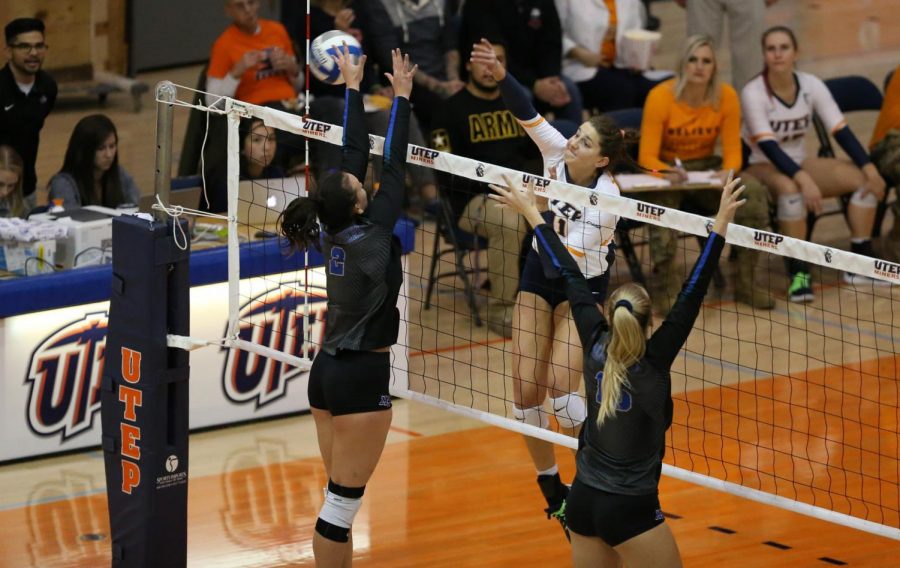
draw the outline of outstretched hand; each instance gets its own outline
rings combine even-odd
[[[525,190],[521,190],[515,187],[514,182],[506,175],[502,175],[507,187],[490,184],[490,188],[494,191],[489,197],[514,210],[523,215],[533,228],[534,227],[544,222],[536,203],[536,198],[534,192],[534,181],[530,182]]]
[[[411,93],[413,83],[413,79],[418,69],[417,65],[410,66],[409,54],[403,55],[400,49],[393,49],[392,53],[393,73],[385,73],[385,75],[392,85],[395,97],[403,97],[408,99]]]
[[[338,67],[341,71],[347,87],[358,91],[364,74],[365,64],[367,56],[362,54],[355,63],[349,52],[349,48],[346,42],[344,42],[342,48],[336,50],[335,60]]]
[[[723,188],[720,203],[719,210],[715,218],[712,231],[724,237],[729,223],[733,221],[736,210],[745,203],[747,199],[740,199],[741,195],[746,187],[740,184],[741,178],[733,178],[733,171],[731,171]]]
[[[470,59],[471,62],[484,65],[496,81],[502,81],[506,75],[506,70],[499,61],[492,45],[487,39],[482,38],[479,42],[474,44]]]

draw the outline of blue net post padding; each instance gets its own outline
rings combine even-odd
[[[120,216],[113,220],[113,269],[106,354],[101,389],[102,444],[104,455],[112,549],[112,567],[182,567],[187,565],[187,547],[189,354],[185,351],[167,348],[166,334],[189,335],[189,250],[180,250],[173,239],[171,223],[150,222],[133,216]]]

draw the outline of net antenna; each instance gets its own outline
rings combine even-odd
[[[772,289],[782,288],[783,258],[788,256],[810,262],[822,284],[822,301],[764,312],[708,299],[689,340],[672,370],[675,417],[667,438],[664,475],[900,541],[900,442],[896,419],[900,378],[898,287],[837,287],[835,270],[860,274],[896,284],[900,270],[895,264],[743,226],[730,225],[726,242],[763,253],[763,273]],[[268,276],[241,282],[240,257],[251,258],[258,245],[249,237],[256,228],[237,219],[244,203],[239,191],[238,132],[240,118],[256,117],[273,129],[324,145],[341,146],[341,126],[225,98],[221,110],[176,99],[171,104],[228,116],[229,327],[223,339],[170,338],[170,346],[223,345],[277,361],[295,370],[308,370],[324,329],[324,260],[308,251],[299,263],[290,256]],[[422,252],[404,255],[404,283],[400,293],[401,331],[393,350],[391,394],[575,449],[577,439],[518,422],[512,417],[507,346],[466,327],[468,305],[455,310],[455,296],[439,293],[437,323],[424,324],[420,286],[426,277]],[[598,208],[632,220],[664,226],[685,235],[706,237],[711,224],[708,218],[672,209],[651,219],[639,209],[643,203],[410,144],[408,151],[409,166],[427,167],[452,177],[503,185],[505,175],[525,185],[535,179],[537,193],[579,207]],[[278,304],[292,313],[277,325],[251,308]],[[698,252],[694,238],[678,240],[683,264],[687,265]],[[438,239],[433,223],[426,222],[417,230],[416,239]],[[288,328],[297,331],[282,341],[259,345],[261,339]],[[382,155],[384,138],[370,135],[371,154]],[[304,195],[306,187],[283,189],[288,197]],[[475,349],[483,349],[486,363],[473,363]],[[445,338],[450,345],[425,345],[432,338]]]

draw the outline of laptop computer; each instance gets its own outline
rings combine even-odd
[[[181,206],[185,208],[197,209],[201,198],[202,186],[194,186],[170,191],[168,205],[171,206]],[[155,194],[141,195],[138,206],[140,212],[149,213],[153,213],[152,205],[157,203]]]
[[[238,220],[240,224],[262,229],[268,227],[273,227],[280,214],[294,198],[306,195],[306,188],[305,177],[301,177],[248,180],[241,181],[239,185],[238,214]]]

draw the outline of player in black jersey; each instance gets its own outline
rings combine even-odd
[[[532,189],[522,193],[507,179],[508,188],[493,186],[498,201],[519,211],[533,227],[541,250],[562,275],[583,349],[583,366],[589,415],[582,428],[575,481],[567,498],[566,519],[571,536],[574,566],[618,566],[622,562],[629,567],[682,566],[677,546],[659,507],[658,486],[665,446],[665,433],[672,423],[671,365],[691,332],[724,244],[727,227],[744,201],[739,199],[744,188],[729,175],[710,235],[673,308],[658,329],[647,339],[652,313],[649,295],[642,286],[632,283],[621,286],[608,298],[605,318],[576,263],[537,209]]]
[[[399,314],[396,304],[402,282],[401,245],[392,230],[401,213],[405,184],[405,170],[412,81],[417,69],[397,50],[393,51],[393,73],[385,74],[392,84],[395,95],[384,147],[383,170],[379,192],[369,196],[362,185],[368,165],[369,143],[360,88],[366,56],[354,64],[345,47],[335,59],[347,81],[341,171],[324,175],[313,195],[292,200],[280,220],[280,232],[297,250],[314,246],[322,251],[326,260],[328,306],[325,338],[310,372],[308,393],[321,453],[329,478],[325,501],[318,518],[313,543],[317,566],[350,566],[352,559],[351,525],[360,505],[365,486],[380,458],[392,417],[390,394],[390,347],[398,340]]]

